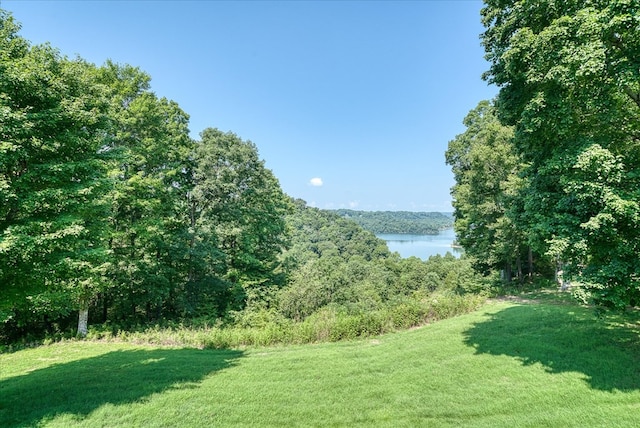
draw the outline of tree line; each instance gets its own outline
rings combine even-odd
[[[481,38],[491,68],[484,74],[484,79],[500,88],[495,100],[481,102],[465,119],[466,131],[449,143],[445,159],[454,172],[456,183],[453,190],[457,238],[480,271],[502,270],[506,278],[548,275],[561,271],[565,280],[572,278],[580,282],[582,297],[608,307],[621,308],[640,303],[640,264],[636,258],[639,250],[640,194],[640,3],[634,0],[556,1],[486,0],[481,13],[485,30]]]
[[[69,60],[48,44],[33,46],[18,34],[19,26],[10,14],[0,10],[0,282],[1,286],[0,317],[6,330],[17,334],[64,318],[79,310],[79,332],[86,333],[88,316],[97,321],[134,322],[170,316],[192,316],[204,312],[218,315],[243,305],[249,286],[269,286],[282,282],[274,268],[285,242],[285,215],[291,208],[291,201],[282,193],[278,181],[259,158],[254,144],[213,128],[205,129],[196,142],[189,137],[188,116],[175,102],[157,96],[150,89],[150,77],[137,68],[108,61],[99,67],[78,58]]]
[[[438,212],[419,212],[397,211],[361,211],[346,209],[339,209],[335,211],[342,217],[348,218],[354,221],[365,229],[377,234],[436,234],[445,229],[452,227],[453,223],[453,218],[449,215]]]
[[[174,102],[158,96],[151,90],[150,76],[136,67],[108,62],[98,67],[79,58],[69,59],[49,44],[33,45],[19,35],[20,26],[8,12],[0,10],[0,343],[74,332],[85,336],[90,326],[117,331],[170,322],[257,327],[265,325],[289,326],[317,316],[346,317],[348,331],[370,331],[371,313],[379,313],[378,326],[414,325],[432,314],[435,303],[425,297],[436,291],[442,294],[437,303],[445,313],[470,306],[459,299],[450,305],[444,295],[458,296],[485,286],[467,262],[452,257],[436,257],[426,262],[414,258],[404,260],[390,253],[384,241],[337,213],[314,209],[284,194],[274,174],[265,167],[254,144],[230,132],[207,127],[196,140],[190,137],[189,116]]]

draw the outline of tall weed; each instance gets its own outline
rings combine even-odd
[[[153,344],[169,346],[187,346],[199,348],[240,348],[250,346],[268,346],[282,344],[298,344],[341,341],[373,336],[417,326],[427,323],[473,311],[484,302],[484,298],[476,295],[441,294],[425,297],[415,296],[406,298],[375,311],[348,312],[342,308],[334,306],[324,307],[302,321],[296,322],[277,316],[258,315],[256,325],[218,325],[193,328],[177,326],[163,328],[157,327],[135,332],[126,331],[110,332],[91,330],[88,339]]]

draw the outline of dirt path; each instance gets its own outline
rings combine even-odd
[[[513,302],[525,304],[529,304],[540,303],[540,300],[534,299],[530,299],[517,296],[513,296],[511,295],[509,296],[502,296],[488,299],[489,302]]]

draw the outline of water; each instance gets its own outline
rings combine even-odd
[[[388,247],[391,252],[398,252],[402,258],[406,258],[414,256],[424,260],[428,259],[430,256],[439,254],[444,256],[448,251],[458,258],[461,253],[460,248],[452,248],[452,244],[455,239],[455,233],[453,229],[447,229],[442,231],[437,235],[421,235],[399,234],[378,234],[377,237],[386,241]]]

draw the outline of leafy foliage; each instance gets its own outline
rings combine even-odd
[[[389,269],[385,267],[385,262],[391,255],[385,243],[360,227],[354,222],[340,217],[337,213],[308,207],[300,199],[296,203],[296,212],[287,218],[291,236],[291,248],[283,255],[289,278],[288,285],[279,295],[279,308],[285,315],[298,320],[303,319],[319,309],[331,303],[341,305],[354,305],[362,309],[371,309],[377,306],[381,301],[380,291],[390,287],[391,278]]]
[[[108,209],[104,199],[109,187],[107,173],[110,154],[101,149],[109,143],[111,126],[108,116],[108,94],[98,80],[95,68],[79,59],[69,61],[48,45],[32,47],[16,34],[18,27],[10,16],[1,11],[0,18],[2,54],[0,60],[0,202],[0,280],[3,290],[0,305],[0,319],[19,331],[25,321],[12,319],[14,313],[33,314],[34,321],[41,322],[47,317],[64,317],[103,286],[102,278],[107,261],[106,228]]]
[[[526,165],[524,176],[528,183],[522,194],[523,210],[521,225],[530,231],[529,240],[535,249],[565,263],[565,275],[580,277],[596,301],[607,306],[620,308],[640,301],[640,266],[635,258],[640,241],[637,233],[640,216],[638,171],[640,160],[638,141],[640,137],[640,34],[639,30],[640,3],[627,0],[558,3],[554,1],[529,2],[488,0],[482,12],[483,22],[487,29],[482,38],[491,67],[485,78],[501,87],[496,103],[499,119],[515,129],[514,148]]]
[[[464,247],[467,255],[473,258],[474,264],[480,271],[487,273],[492,270],[501,269],[506,280],[510,281],[514,270],[521,282],[525,273],[523,267],[523,259],[532,260],[528,250],[526,229],[521,226],[519,221],[522,211],[521,192],[525,182],[520,175],[524,165],[513,145],[513,128],[502,125],[497,119],[494,106],[487,101],[483,101],[466,116],[463,122],[468,129],[450,142],[445,155],[447,164],[451,165],[456,183],[452,189],[456,232],[458,243]],[[533,266],[528,266],[528,274],[532,274]]]
[[[272,172],[264,167],[264,161],[259,159],[256,146],[249,141],[244,141],[232,133],[224,133],[217,129],[209,128],[201,132],[201,139],[195,148],[194,159],[196,164],[194,178],[195,185],[191,199],[195,212],[199,217],[193,225],[215,237],[224,274],[220,277],[228,284],[227,296],[222,300],[227,303],[219,309],[221,314],[229,309],[240,309],[249,301],[259,299],[263,288],[282,284],[278,257],[287,244],[285,225],[285,215],[291,208],[289,199],[285,196]]]
[[[3,10],[0,15],[0,199],[0,336],[10,339],[51,329],[67,330],[74,314],[80,312],[78,331],[84,333],[88,309],[92,322],[109,322],[124,326],[170,318],[205,314],[217,318],[232,307],[238,309],[246,305],[250,289],[256,290],[281,282],[277,259],[286,242],[284,215],[290,206],[273,174],[264,167],[253,144],[213,129],[204,130],[200,143],[189,138],[188,115],[175,103],[150,92],[150,77],[135,67],[108,62],[99,68],[80,59],[68,60],[49,45],[32,46],[17,34],[20,26]]]
[[[328,325],[330,340],[370,334],[422,322],[439,314],[452,314],[475,305],[477,300],[459,297],[484,287],[468,262],[449,257],[423,261],[391,255],[385,243],[353,221],[336,213],[309,208],[303,201],[293,201],[283,193],[273,173],[265,167],[253,143],[214,128],[205,128],[197,142],[189,137],[188,116],[175,102],[156,96],[151,90],[149,76],[138,68],[107,61],[102,67],[62,56],[49,45],[32,46],[18,35],[19,27],[10,15],[0,10],[0,223],[0,339],[7,342],[45,335],[69,335],[76,318],[78,335],[91,334],[88,323],[116,330],[157,323],[223,324],[228,328],[267,329],[265,334],[286,335],[297,328],[317,331],[309,337],[317,338]],[[409,221],[428,222],[435,230],[450,225],[451,218],[438,213],[398,213],[394,224],[390,213],[372,213],[378,223],[387,221],[405,229]],[[440,293],[439,305],[432,302],[432,293]],[[361,217],[352,211],[341,214]]]
[[[452,256],[435,256],[424,262],[417,258],[401,259],[391,254],[383,241],[360,227],[351,219],[343,218],[335,212],[306,207],[303,201],[296,201],[297,212],[288,219],[292,231],[291,248],[284,254],[285,260],[284,264],[289,270],[289,283],[278,295],[279,310],[286,316],[300,321],[327,307],[338,308],[351,314],[358,314],[390,307],[408,299],[413,303],[436,291],[462,294],[483,288],[483,282],[473,271],[468,261],[459,260]]]
[[[111,88],[112,102],[111,116],[115,127],[114,137],[108,149],[118,153],[118,162],[113,164],[110,173],[113,183],[109,196],[110,207],[109,226],[110,263],[108,272],[109,288],[99,296],[102,305],[108,308],[102,319],[130,320],[157,318],[164,313],[177,309],[171,299],[177,285],[184,281],[184,273],[178,257],[188,252],[186,236],[188,224],[180,214],[190,183],[189,171],[192,142],[188,135],[188,117],[175,102],[157,98],[149,89],[150,76],[131,66],[120,66],[109,62],[100,70],[102,82]]]

